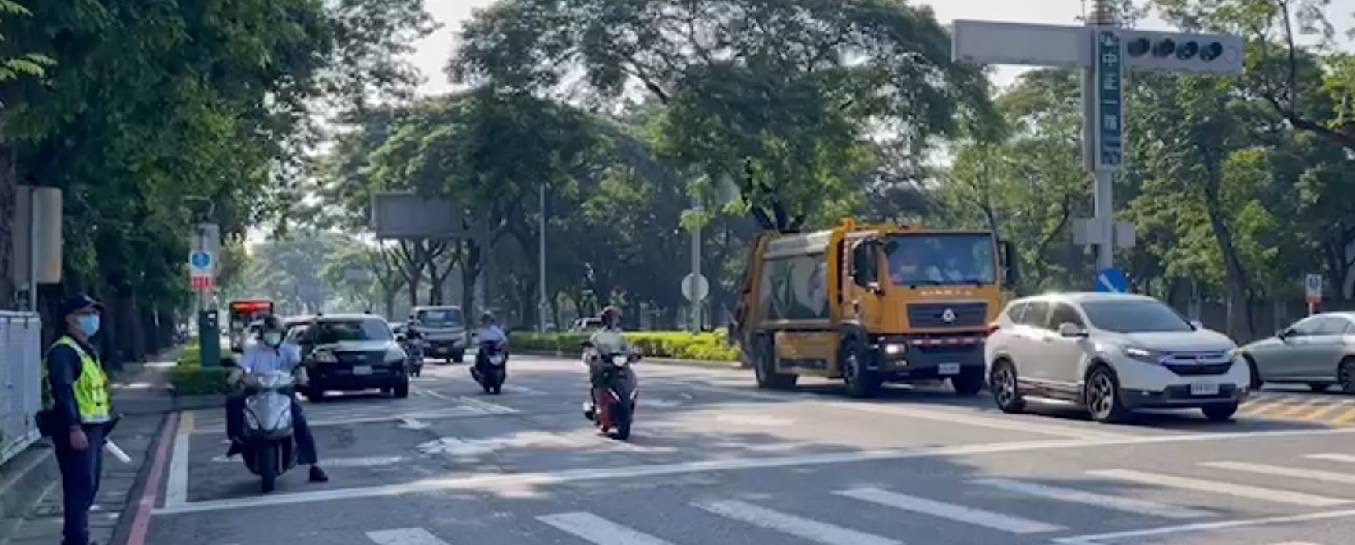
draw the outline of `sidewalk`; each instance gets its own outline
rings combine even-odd
[[[169,366],[159,363],[129,364],[113,378],[112,395],[114,408],[123,414],[123,418],[109,438],[133,459],[126,465],[105,451],[102,484],[90,516],[91,538],[100,545],[125,543],[144,478],[165,418],[173,408],[166,372]],[[36,506],[18,521],[12,532],[0,535],[0,545],[55,545],[61,542],[62,515],[60,481],[53,478],[39,494]],[[179,352],[177,348],[155,356],[152,360],[172,362]],[[42,449],[47,457],[51,457],[51,448],[44,443],[33,448]]]

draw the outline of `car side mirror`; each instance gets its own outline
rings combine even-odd
[[[395,337],[396,341],[402,343],[406,341],[407,337],[403,334],[400,334]]]
[[[1191,326],[1194,330],[1199,331],[1204,330],[1205,328],[1202,322],[1198,320],[1193,320],[1189,322]]]
[[[1281,340],[1286,340],[1290,337],[1294,336],[1294,331],[1291,329],[1282,329],[1276,332],[1276,337]]]
[[[877,296],[882,295],[883,291],[879,282],[877,281],[872,281],[867,283],[865,287],[868,291]]]
[[[1068,338],[1085,338],[1088,334],[1086,330],[1072,323],[1064,322],[1058,328],[1058,333],[1061,337]]]

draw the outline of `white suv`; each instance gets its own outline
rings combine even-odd
[[[1092,293],[1068,293],[1024,298],[1011,302],[999,318],[984,350],[990,389],[1000,410],[1019,413],[1029,397],[1077,402],[1087,408],[1094,419],[1104,422],[1124,420],[1136,408],[1200,408],[1211,421],[1228,421],[1247,396],[1250,382],[1247,365],[1234,362],[1235,345],[1228,337],[1188,322],[1171,308],[1153,298],[1133,295]]]

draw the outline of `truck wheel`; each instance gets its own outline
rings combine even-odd
[[[965,369],[961,373],[950,378],[951,384],[956,393],[962,396],[972,396],[978,394],[983,386],[984,378],[982,369],[975,369],[971,370]]]
[[[755,358],[754,367],[757,386],[762,389],[787,390],[795,387],[799,375],[779,373],[775,372],[775,360],[774,343],[770,338],[758,343],[760,347],[753,356]]]
[[[867,369],[867,361],[870,356],[867,350],[857,338],[851,338],[844,345],[842,351],[842,373],[849,395],[856,398],[866,398],[875,396],[880,388],[882,381],[878,374]]]

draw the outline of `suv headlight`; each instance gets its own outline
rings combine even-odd
[[[337,363],[338,361],[337,356],[332,351],[326,350],[317,350],[313,356],[314,361],[318,363]]]
[[[1150,363],[1159,363],[1162,356],[1161,353],[1149,349],[1132,346],[1128,346],[1123,348],[1124,354],[1133,359]]]
[[[400,347],[390,347],[383,358],[386,363],[395,363],[402,362],[407,358],[405,353]]]

